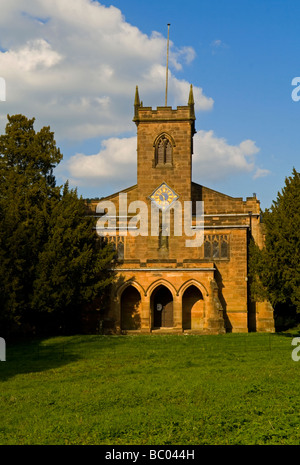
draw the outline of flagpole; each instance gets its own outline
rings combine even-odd
[[[166,83],[165,100],[165,106],[167,106],[167,101],[168,83],[168,70],[169,52],[169,34],[170,24],[168,24],[168,30],[167,47],[167,55],[166,72]]]

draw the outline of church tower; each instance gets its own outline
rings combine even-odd
[[[186,237],[182,226],[180,237],[174,237],[174,221],[178,223],[184,221],[184,202],[192,200],[192,167],[193,137],[195,133],[195,118],[193,88],[191,84],[186,106],[179,106],[175,109],[169,106],[160,106],[155,109],[151,107],[144,107],[139,97],[138,86],[136,90],[134,104],[134,121],[137,127],[137,198],[148,206],[148,237],[135,238],[134,245],[134,253],[149,259],[157,259],[162,258],[175,260],[180,250],[186,254]],[[170,219],[167,230],[163,225],[163,206],[167,208],[177,200],[176,207],[181,206],[181,213],[174,219],[175,214],[172,208],[169,209]],[[154,203],[159,209],[159,218],[155,219],[152,208]],[[156,229],[157,233],[151,234],[150,228]]]
[[[191,199],[192,164],[193,142],[193,136],[195,133],[195,119],[193,89],[191,84],[189,98],[187,106],[179,106],[176,110],[169,106],[161,106],[156,109],[152,109],[152,107],[144,107],[139,98],[138,87],[136,91],[134,106],[134,116],[133,120],[136,124],[137,128],[137,183],[140,199],[145,199],[163,182],[167,184],[177,195],[181,202]]]

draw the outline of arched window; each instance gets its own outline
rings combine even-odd
[[[155,145],[155,165],[158,166],[168,165],[172,165],[173,161],[173,148],[171,142],[167,137],[166,135],[162,135],[157,141]]]

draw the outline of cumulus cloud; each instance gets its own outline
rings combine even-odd
[[[64,161],[58,169],[63,178],[69,178],[71,184],[86,186],[104,184],[120,188],[136,184],[136,137],[127,137],[136,131],[132,122],[135,85],[139,86],[140,97],[146,107],[164,105],[166,49],[166,37],[155,31],[148,35],[129,23],[117,7],[106,7],[93,0],[32,0],[10,0],[1,4],[0,27],[0,75],[6,82],[6,101],[1,103],[0,132],[3,132],[7,114],[22,113],[29,117],[36,116],[36,126],[50,125],[58,142],[68,140],[75,143],[94,138],[104,139],[98,153],[91,155],[79,153]],[[257,178],[267,175],[267,170],[256,167],[254,156],[260,151],[252,140],[246,140],[235,146],[214,135],[213,131],[199,131],[194,138],[193,179],[199,181],[222,178],[238,173],[248,173]],[[175,74],[189,64],[195,59],[195,50],[190,46],[177,47],[171,40],[170,45],[168,106],[187,105],[190,83]],[[197,83],[193,82],[196,112],[212,110],[214,102]],[[211,44],[213,51],[222,48],[226,45],[219,38]]]
[[[190,83],[183,79],[176,78],[170,70],[169,72],[168,95],[168,105],[171,105],[174,101],[174,96],[176,96],[177,104],[180,105],[187,105],[190,88]],[[143,90],[150,91],[153,86],[153,82],[156,82],[157,87],[161,89],[165,89],[166,69],[164,65],[154,64],[143,76],[144,80],[143,85]],[[214,100],[210,97],[205,96],[201,87],[195,86],[193,89],[195,104],[195,111],[207,111],[213,109]],[[164,100],[160,97],[160,105],[164,105]]]
[[[50,125],[59,139],[83,140],[93,137],[110,137],[132,131],[132,116],[135,85],[139,85],[140,95],[145,105],[164,105],[166,45],[166,37],[155,31],[150,35],[145,34],[136,27],[128,23],[119,9],[112,6],[106,7],[95,1],[89,0],[33,0],[26,2],[19,0],[11,0],[1,5],[0,28],[0,74],[7,82],[7,105],[3,111],[10,114],[21,113],[35,117],[40,125]],[[172,105],[185,105],[188,99],[189,83],[176,77],[173,73],[190,63],[195,57],[195,50],[191,46],[177,47],[171,42],[170,47],[170,66],[168,102]],[[210,110],[213,105],[213,99],[205,96],[203,89],[194,84],[196,106],[197,110]]]
[[[96,186],[101,185],[102,190],[109,186],[111,190],[128,187],[136,183],[137,161],[137,141],[136,136],[124,138],[110,138],[102,141],[100,149],[98,153],[90,155],[86,155],[82,153],[78,153],[69,159],[63,168],[71,178],[71,184],[83,186]]]
[[[245,140],[237,145],[231,145],[223,138],[217,137],[212,130],[208,131],[201,130],[194,135],[193,180],[202,184],[211,181],[233,177],[239,174],[252,174],[255,179],[269,174],[268,170],[257,168],[255,162],[255,156],[260,150],[252,140]],[[93,155],[75,154],[68,162],[68,170],[75,184],[88,185],[114,186],[116,189],[125,188],[136,183],[137,156],[136,151],[137,142],[135,137],[128,138],[111,138],[104,140],[98,153]]]
[[[1,57],[1,61],[2,69],[12,72],[13,71],[20,71],[25,74],[40,70],[49,69],[61,61],[62,57],[59,53],[51,49],[51,45],[44,39],[36,39],[27,42],[26,45],[10,51],[2,52]]]
[[[217,137],[212,130],[208,131],[200,130],[194,137],[193,175],[195,181],[204,179],[213,181],[230,177],[240,173],[251,173],[255,168],[255,156],[260,150],[252,140],[244,140],[238,145],[230,145],[225,138]]]

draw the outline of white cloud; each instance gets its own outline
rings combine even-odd
[[[106,7],[93,0],[28,0],[10,0],[1,4],[0,27],[0,75],[6,81],[6,102],[1,102],[0,133],[4,130],[6,120],[2,114],[22,113],[29,117],[36,117],[36,126],[50,125],[59,144],[61,140],[82,141],[91,138],[105,138],[98,153],[92,155],[78,154],[63,162],[57,170],[77,185],[108,184],[126,187],[136,183],[136,137],[119,137],[136,132],[132,122],[135,85],[139,86],[140,97],[145,106],[164,105],[166,50],[166,37],[155,31],[148,35],[126,21],[120,10],[112,6]],[[225,178],[237,173],[252,173],[255,178],[267,175],[267,170],[256,167],[254,156],[260,151],[252,140],[246,140],[237,145],[229,145],[225,139],[216,137],[212,131],[199,131],[194,138],[193,174],[196,181]],[[190,83],[176,76],[177,72],[194,60],[196,51],[190,46],[179,47],[170,42],[170,58],[168,106],[187,105]],[[214,103],[213,98],[206,96],[199,83],[193,82],[196,111],[210,111]],[[210,44],[214,50],[227,46],[219,39]]]
[[[136,137],[128,138],[110,138],[104,141],[99,152],[93,155],[75,154],[67,163],[67,170],[75,185],[95,186],[99,185],[103,188],[107,186],[112,186],[112,192],[117,189],[125,188],[136,183],[137,157],[136,147],[137,147]],[[233,177],[239,174],[250,174],[255,171],[254,178],[267,175],[269,170],[257,168],[255,162],[255,156],[260,150],[252,140],[244,140],[238,145],[231,145],[223,138],[216,137],[212,131],[201,131],[194,135],[193,180],[202,184],[211,181]]]
[[[26,43],[26,45],[11,51],[2,52],[1,61],[2,68],[6,70],[11,70],[20,71],[24,73],[35,72],[39,70],[48,69],[60,62],[63,56],[51,49],[51,45],[43,39],[35,39]]]
[[[193,179],[197,182],[207,180],[213,181],[230,177],[240,173],[251,173],[255,168],[255,156],[260,150],[252,140],[244,140],[238,145],[231,145],[223,138],[216,137],[212,130],[208,131],[201,130],[195,134],[194,139],[193,172]]]
[[[263,177],[264,177],[270,174],[270,170],[267,169],[257,168],[253,176],[253,179],[257,179]]]
[[[174,104],[174,96],[176,96],[177,104],[180,105],[187,105],[190,88],[190,83],[183,79],[177,79],[169,69],[168,96],[168,106]],[[165,91],[166,69],[164,65],[154,64],[147,73],[146,71],[143,76],[144,80],[143,88],[146,92],[151,90],[153,93],[153,82],[156,82],[156,87]],[[195,86],[193,89],[195,104],[195,111],[207,111],[212,109],[214,103],[213,99],[204,95],[202,88]],[[158,91],[157,96],[160,100],[158,105],[163,105],[165,101],[163,93]]]
[[[155,32],[148,36],[126,21],[119,9],[112,6],[106,7],[95,1],[88,0],[32,0],[25,2],[20,0],[11,0],[1,5],[0,28],[0,74],[7,82],[7,101],[3,112],[11,114],[22,113],[29,117],[36,116],[38,126],[50,125],[58,139],[84,140],[93,137],[109,137],[135,130],[132,123],[133,104],[135,85],[139,84],[140,96],[146,105],[164,105],[166,44],[166,38],[159,33]],[[195,58],[195,51],[191,46],[178,47],[171,43],[170,52],[169,101],[171,105],[185,105],[188,99],[189,83],[176,77],[173,73],[190,63]],[[194,83],[196,110],[208,110],[213,106],[213,100],[205,96],[202,89]],[[4,129],[1,122],[0,132]]]
[[[125,188],[136,183],[137,159],[137,143],[136,136],[127,138],[110,138],[103,141],[100,150],[97,154],[87,155],[79,153],[70,158],[66,163],[64,168],[73,181],[73,184],[78,185],[95,186],[101,184],[102,188],[105,185],[120,185]]]

